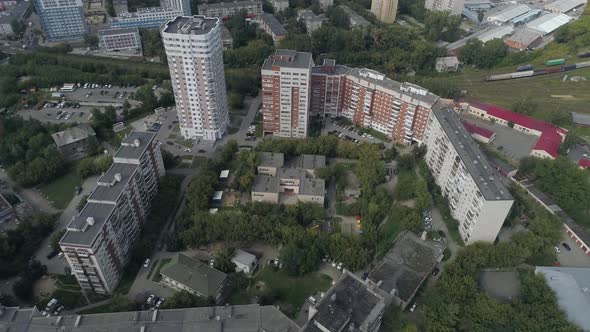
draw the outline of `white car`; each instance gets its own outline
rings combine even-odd
[[[556,253],[560,253],[560,248],[556,246],[555,245],[554,250]]]
[[[150,258],[146,259],[143,266],[146,268],[149,266],[151,260],[149,259]]]
[[[340,271],[342,271],[343,267],[343,264],[342,263],[338,263],[337,265],[337,269]]]
[[[146,304],[151,305],[154,299],[155,299],[155,295],[153,294],[152,294],[147,298],[146,303]]]
[[[212,258],[209,262],[209,266],[212,267],[214,267],[215,263],[215,260],[213,259]]]
[[[409,311],[411,312],[414,312],[417,306],[417,303],[415,303],[410,307]]]

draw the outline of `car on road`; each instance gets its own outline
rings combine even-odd
[[[571,247],[566,243],[562,243],[563,247],[568,251],[571,251]]]
[[[146,259],[143,266],[146,268],[149,266],[151,260],[149,259],[150,258]]]
[[[503,150],[504,147],[503,146],[499,146],[498,145],[497,150]]]
[[[198,152],[200,153],[204,153],[207,152],[203,149],[199,149]]]
[[[432,276],[437,276],[439,274],[440,270],[439,268],[435,268],[432,272],[432,274],[431,272]]]
[[[215,260],[213,259],[212,258],[209,262],[209,266],[212,267],[214,267],[215,263]]]
[[[174,144],[174,143],[170,141],[166,141],[166,144],[170,146],[173,146]]]
[[[417,303],[413,303],[409,310],[410,312],[414,312],[415,311],[417,307]]]
[[[46,256],[48,260],[53,258],[54,257],[58,255],[59,251],[60,250],[55,250],[51,252]]]

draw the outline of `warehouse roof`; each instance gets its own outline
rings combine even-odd
[[[201,294],[206,297],[211,296],[215,298],[227,276],[226,274],[184,254],[177,254],[170,263],[166,264],[161,270],[161,274]]]
[[[564,138],[567,134],[567,130],[546,122],[529,117],[525,115],[519,114],[497,106],[474,101],[467,101],[468,104],[481,110],[492,116],[508,121],[523,127],[541,132],[541,135],[532,150],[542,150],[554,157],[558,156],[558,150]]]
[[[547,284],[555,293],[557,297],[559,307],[566,313],[568,320],[575,324],[583,330],[586,331],[590,330],[590,315],[588,315],[588,308],[590,308],[590,268],[562,267],[537,266],[535,270],[536,274],[541,273],[544,277]]]
[[[59,147],[63,146],[83,140],[96,135],[96,134],[92,127],[86,124],[82,124],[71,128],[69,128],[63,131],[57,132],[51,135],[56,145]]]
[[[557,1],[547,4],[544,8],[549,11],[557,13],[565,13],[573,9],[583,5],[587,3],[587,0],[557,0]]]
[[[508,46],[515,45],[519,45],[524,48],[530,47],[534,43],[541,37],[542,37],[542,33],[536,30],[525,27],[517,30],[514,34],[505,40],[505,42]]]
[[[538,18],[526,24],[527,28],[528,27],[539,31],[545,35],[550,33],[562,26],[570,22],[573,19],[567,15],[559,13],[549,13]]]
[[[531,8],[524,4],[518,4],[520,5],[511,6],[500,10],[487,16],[487,21],[494,21],[504,23],[531,10]]]
[[[478,39],[485,43],[494,39],[501,39],[506,36],[511,34],[514,30],[514,28],[510,26],[499,26],[485,31],[477,36]]]

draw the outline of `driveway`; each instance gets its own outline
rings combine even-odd
[[[357,131],[353,131],[346,129],[351,126],[340,126],[334,121],[328,118],[325,121],[325,125],[322,131],[322,135],[327,135],[331,131],[337,131],[355,139],[357,139],[361,142],[376,143],[381,143],[385,144],[385,146],[389,148],[394,145],[390,142],[386,142],[379,140],[381,139],[375,138],[371,139],[366,137],[362,137],[362,135],[358,135]]]
[[[65,229],[74,216],[78,215],[77,206],[83,196],[89,195],[94,188],[98,179],[98,176],[93,176],[86,179],[82,185],[82,192],[78,195],[74,197],[60,215],[56,223],[56,227],[54,233]],[[67,261],[63,258],[54,257],[54,258],[48,260],[46,256],[52,251],[51,246],[51,234],[42,242],[35,255],[37,260],[46,265],[49,274],[65,274],[64,268],[68,266]]]
[[[444,221],[442,216],[437,207],[433,207],[431,213],[432,211],[432,220],[433,230],[442,230],[446,235],[447,247],[451,253],[451,257],[445,262],[450,262],[454,260],[460,248],[450,235],[450,233],[446,224]]]
[[[562,241],[558,245],[560,251],[557,255],[558,260],[562,266],[569,267],[583,267],[590,268],[590,256],[585,254],[578,246],[564,231]],[[571,251],[566,250],[562,244],[562,243],[566,243],[571,247]]]

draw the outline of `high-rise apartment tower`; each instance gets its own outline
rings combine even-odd
[[[47,36],[47,40],[52,41],[77,40],[82,38],[87,32],[87,28],[83,10],[82,0],[35,0],[34,3],[41,22],[41,25]]]
[[[398,0],[372,0],[371,7],[371,12],[375,15],[377,19],[383,23],[387,24],[391,24],[395,21],[397,13],[398,4]]]

